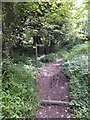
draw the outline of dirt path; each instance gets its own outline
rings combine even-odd
[[[58,59],[54,62],[48,63],[44,66],[42,67],[38,76],[39,89],[41,98],[41,100],[53,100],[60,101],[69,102],[70,100],[70,92],[69,81],[66,77],[62,72],[60,68],[60,66],[62,59]],[[43,105],[42,107],[41,105],[36,114],[36,118],[71,118],[72,116],[71,112],[70,111],[68,106],[56,105]]]

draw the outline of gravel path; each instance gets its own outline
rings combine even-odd
[[[69,102],[70,100],[70,92],[69,81],[67,77],[65,76],[61,70],[60,66],[62,59],[57,59],[57,60],[53,62],[47,63],[40,69],[40,73],[38,75],[38,79],[40,95],[41,100],[51,100],[62,101]],[[71,114],[70,110],[68,106],[51,105],[43,105],[45,106],[40,106],[40,107],[37,112],[36,114],[36,118],[71,118],[72,116],[72,112]]]

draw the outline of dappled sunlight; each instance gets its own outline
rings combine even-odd
[[[62,118],[65,116],[62,114],[61,117]]]
[[[6,118],[29,118],[33,119],[33,116],[38,119],[47,117],[48,118],[73,118],[74,115],[77,118],[88,118],[89,114],[88,87],[89,87],[88,82],[88,65],[90,61],[88,55],[88,46],[89,48],[88,39],[89,39],[88,35],[88,4],[89,4],[88,0],[56,0],[50,0],[55,2],[50,2],[47,0],[45,0],[49,2],[42,2],[2,2],[2,22],[0,18],[0,20],[2,27],[2,32],[3,38],[1,47],[4,49],[1,49],[3,58],[1,63],[2,73],[2,88],[3,86],[2,92],[2,96],[3,104],[2,108],[3,112],[1,117]],[[1,35],[1,29],[0,32]]]
[[[56,59],[57,62],[61,62],[62,60],[62,58],[58,59]]]
[[[65,98],[68,98],[68,96],[65,96]]]
[[[38,81],[40,81],[41,96],[41,101],[45,101],[46,99],[47,105],[49,101],[50,104],[57,104],[58,102],[62,102],[61,103],[69,101],[69,95],[68,97],[69,91],[69,85],[66,83],[68,82],[67,78],[63,78],[64,76],[62,72],[60,72],[60,68],[59,68],[61,60],[60,59],[51,63],[47,63],[41,70],[40,78],[42,78]],[[62,110],[64,111],[62,111],[61,106],[59,109],[57,109],[54,107],[50,107],[46,108],[46,106],[43,110],[42,114],[41,115],[44,116],[45,115],[45,109],[47,109],[46,111],[50,111],[49,112],[47,115],[52,118],[52,114],[58,118],[59,116],[60,118],[69,117],[67,118],[71,117],[71,112],[70,114],[66,107]],[[38,114],[39,117],[40,114]],[[66,79],[65,81],[63,80]],[[61,110],[62,112],[61,114]],[[66,86],[63,86],[64,85]]]
[[[43,73],[44,77],[47,77],[52,75],[44,71]]]
[[[60,64],[58,63],[56,64],[52,64],[55,66],[60,66]]]

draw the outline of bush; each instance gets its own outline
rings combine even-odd
[[[31,58],[27,53],[23,53],[21,52],[19,53],[13,53],[11,56],[11,60],[12,58],[13,63],[23,63],[29,65],[30,65],[33,60],[32,58],[34,57]]]
[[[64,48],[65,49],[61,49],[57,52],[46,55],[41,55],[43,56],[38,57],[38,60],[45,63],[48,62],[52,62],[56,60],[58,58],[62,57],[66,54],[68,53],[66,49]]]
[[[63,71],[64,71],[66,75],[68,75],[70,79],[71,95],[71,103],[70,103],[72,110],[73,108],[76,115],[77,118],[89,118],[89,95],[88,91],[90,86],[89,87],[88,80],[89,76],[88,69],[88,52],[87,54],[88,48],[88,44],[86,43],[84,44],[75,46],[69,54],[68,52],[68,54],[65,58],[62,64]]]
[[[38,60],[40,60],[42,62],[47,63],[45,62],[50,62],[54,61],[57,57],[57,54],[51,53],[53,54],[45,55],[44,55],[38,58]]]
[[[90,47],[90,44],[89,46],[87,41],[86,43],[82,44],[79,44],[75,46],[71,49],[70,48],[69,53],[68,51],[66,55],[65,53],[64,60],[65,61],[72,60],[73,58],[78,57],[81,55],[85,55],[86,54],[87,56],[88,51],[88,47]]]
[[[10,59],[9,61],[5,60],[3,63],[3,67],[2,86],[2,102],[3,104],[2,109],[3,117],[6,118],[20,118],[25,117],[25,118],[29,117],[33,117],[38,106],[38,98],[36,86],[36,82],[35,75],[37,70],[36,69],[36,68],[31,65],[29,65],[29,66],[23,63],[20,63],[18,64],[10,62]]]

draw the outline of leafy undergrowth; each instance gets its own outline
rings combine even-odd
[[[25,117],[25,118],[34,116],[36,111],[38,107],[38,93],[36,87],[36,81],[35,76],[38,69],[36,66],[35,59],[25,55],[26,54],[21,55],[17,54],[13,54],[15,55],[12,58],[12,62],[8,61],[4,61],[3,64],[3,79],[2,90],[3,112],[3,117],[14,118],[12,117],[20,118]],[[88,43],[83,43],[85,44],[79,44],[73,47],[72,50],[63,49],[59,50],[59,52],[48,54],[50,55],[45,55],[38,57],[38,67],[41,67],[43,63],[47,62],[51,62],[57,59],[58,58],[63,57],[62,68],[65,74],[70,78],[71,96],[71,101],[70,106],[71,104],[71,109],[73,109],[77,118],[88,118],[89,116],[89,101],[88,92],[89,88],[88,79],[89,74],[88,71]]]
[[[38,102],[38,93],[36,85],[37,85],[36,81],[36,77],[37,69],[33,64],[32,66],[32,62],[28,61],[31,59],[27,60],[26,60],[25,56],[23,57],[24,56],[19,57],[21,56],[17,57],[12,60],[3,60],[3,67],[2,74],[3,72],[2,79],[2,101],[3,105],[2,108],[3,118],[32,118],[34,116],[37,109],[39,103]],[[26,64],[27,63],[29,64]]]
[[[24,53],[20,52],[22,53],[17,53],[19,54],[15,53],[11,56],[13,63],[19,63],[17,64],[23,63],[27,65],[31,65],[32,63],[32,66],[36,67],[37,69],[42,66],[42,62],[41,61],[37,61],[38,63],[37,65],[36,60],[36,56],[34,55],[31,56],[31,55]]]
[[[88,64],[88,43],[83,44],[79,45],[78,45],[73,48],[70,53],[68,53],[64,58],[64,62],[63,60],[62,66],[63,70],[68,77],[69,75],[70,80],[71,92],[71,104],[70,102],[71,107],[74,111],[77,118],[89,118],[90,113],[89,112],[89,94],[88,92],[89,88],[90,88],[88,78],[89,80],[88,66],[89,62]]]
[[[58,58],[62,57],[66,54],[68,53],[66,49],[60,49],[58,52],[49,54],[47,55],[43,55],[39,57],[38,56],[38,60],[44,63],[48,62],[52,62],[56,60]]]

